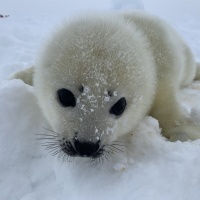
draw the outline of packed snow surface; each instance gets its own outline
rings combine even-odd
[[[78,158],[71,162],[63,162],[52,156],[42,147],[37,139],[38,134],[48,132],[42,127],[48,127],[37,104],[34,94],[34,88],[25,84],[19,80],[8,80],[9,75],[15,71],[28,67],[34,63],[35,56],[50,30],[63,20],[70,18],[73,13],[95,8],[105,10],[131,8],[143,8],[141,1],[96,1],[88,0],[83,2],[79,0],[73,1],[55,0],[33,1],[18,0],[14,2],[10,0],[1,0],[0,4],[2,15],[11,15],[6,18],[0,18],[0,81],[0,187],[0,200],[102,200],[128,200],[132,199],[145,200],[185,200],[189,199],[196,200],[200,199],[200,140],[184,142],[170,142],[161,136],[161,131],[157,120],[149,116],[145,118],[135,131],[126,147],[121,147],[124,152],[113,157],[95,166],[90,166],[87,159]],[[174,21],[172,24],[185,39],[192,49],[197,60],[200,60],[200,19],[188,14],[179,21]],[[180,92],[181,104],[191,115],[194,121],[200,122],[200,82],[196,82]],[[173,9],[181,10],[178,6]]]

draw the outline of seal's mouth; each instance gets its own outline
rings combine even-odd
[[[125,151],[122,149],[127,147],[127,143],[123,141],[113,141],[109,143],[105,144],[100,144],[103,142],[98,137],[97,142],[85,141],[80,141],[76,136],[70,141],[63,137],[62,134],[57,133],[52,130],[42,127],[46,130],[49,131],[48,133],[36,134],[37,138],[37,140],[41,141],[41,145],[45,147],[45,149],[49,151],[53,156],[56,156],[64,162],[68,161],[72,162],[74,157],[86,157],[90,158],[90,161],[91,165],[96,165],[103,162],[106,158],[107,161],[116,154],[123,152]]]
[[[64,141],[60,144],[61,150],[69,156],[80,157],[98,158],[99,157],[103,154],[104,150],[102,145],[102,147],[100,147],[100,142],[98,141],[97,143],[87,142],[80,142],[77,138],[74,142],[73,146],[71,141]]]

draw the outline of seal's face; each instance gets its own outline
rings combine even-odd
[[[50,123],[54,131],[61,136],[59,143],[64,152],[71,156],[86,156],[94,158],[101,156],[104,152],[107,146],[117,139],[117,130],[124,129],[123,132],[127,133],[126,129],[127,129],[128,116],[124,115],[126,113],[130,96],[125,92],[123,93],[119,92],[121,87],[117,88],[113,85],[107,82],[108,80],[112,80],[112,77],[108,78],[106,74],[98,72],[94,69],[90,69],[92,73],[85,73],[82,80],[82,76],[84,72],[74,69],[73,74],[77,75],[81,81],[77,83],[77,79],[73,80],[70,76],[70,83],[66,83],[68,82],[69,75],[65,76],[65,74],[69,74],[71,72],[58,74],[55,73],[49,74],[55,80],[55,76],[59,77],[56,82],[47,81],[52,78],[44,79],[49,83],[44,85],[43,84],[42,95],[42,107],[44,110],[46,117]]]
[[[101,156],[109,145],[119,137],[124,135],[131,131],[140,118],[144,115],[144,108],[140,105],[144,104],[143,94],[148,87],[146,82],[140,80],[145,78],[143,67],[141,69],[141,62],[146,65],[145,61],[142,61],[141,44],[137,44],[137,39],[133,41],[132,34],[128,28],[115,20],[107,21],[101,18],[96,21],[86,19],[78,21],[66,26],[57,33],[46,47],[36,69],[34,84],[35,85],[40,107],[52,128],[60,137],[58,141],[62,151],[71,156],[85,156],[95,158]],[[130,43],[134,43],[133,47]]]
[[[103,116],[108,115],[113,115],[112,118],[117,118],[121,116],[125,110],[126,106],[126,98],[124,97],[121,98],[109,108],[108,103],[115,94],[110,91],[104,91],[98,92],[98,87],[96,88],[96,92],[93,92],[93,87],[89,86],[81,85],[79,89],[79,95],[74,95],[73,92],[65,88],[57,90],[57,100],[61,107],[65,108],[71,113],[68,120],[68,125],[70,128],[70,120],[71,122],[71,126],[70,130],[73,130],[72,134],[67,134],[68,136],[71,135],[71,140],[66,142],[65,138],[61,143],[62,148],[65,153],[72,155],[86,156],[93,157],[99,157],[103,153],[105,144],[106,144],[105,137],[104,135],[108,135],[107,139],[112,136],[115,129],[110,119],[109,121]],[[74,128],[74,123],[76,125]],[[102,123],[104,124],[102,127]],[[107,114],[104,113],[107,112]]]

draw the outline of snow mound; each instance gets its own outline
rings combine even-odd
[[[179,142],[171,143],[161,136],[158,121],[151,117],[146,117],[131,136],[129,143],[125,143],[127,148],[122,147],[124,153],[119,154],[100,165],[94,166],[90,166],[87,159],[76,158],[72,163],[63,163],[57,160],[56,157],[50,156],[40,145],[35,133],[41,133],[47,125],[38,107],[34,93],[34,89],[19,80],[14,80],[10,81],[3,81],[0,85],[0,101],[1,107],[0,120],[1,124],[0,129],[0,144],[1,148],[0,167],[0,192],[2,200],[12,200],[16,199],[25,200],[41,200],[88,199],[104,200],[113,199],[117,200],[126,199],[190,199],[199,199],[200,169],[199,171],[200,159],[200,140],[192,142]],[[194,116],[199,117],[199,111],[193,109]]]

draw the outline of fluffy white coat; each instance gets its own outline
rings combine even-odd
[[[163,135],[172,141],[179,140],[189,140],[200,138],[199,125],[192,122],[189,116],[186,116],[178,100],[178,91],[183,87],[189,84],[196,78],[200,78],[199,64],[196,64],[189,48],[178,34],[164,21],[154,16],[141,12],[130,12],[128,13],[96,14],[83,16],[79,17],[73,21],[64,25],[56,31],[44,47],[34,68],[30,68],[24,71],[16,73],[12,78],[20,78],[29,84],[33,84],[36,89],[36,94],[40,106],[46,118],[54,131],[60,134],[68,140],[72,140],[77,132],[80,140],[95,141],[100,137],[102,145],[118,139],[120,137],[132,133],[144,116],[149,114],[159,120]],[[73,108],[72,107],[66,108],[62,107],[58,101],[57,92],[59,88],[66,88],[74,93],[77,105]],[[121,116],[117,117],[109,113],[109,109],[122,97],[126,97],[127,107]],[[81,93],[79,89],[82,85],[85,90]]]

